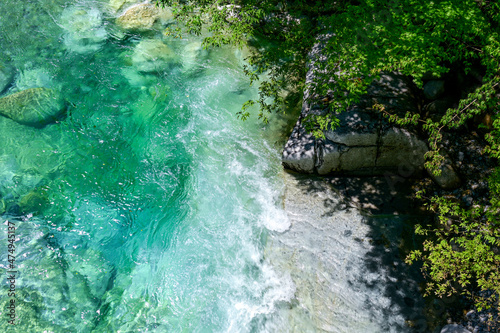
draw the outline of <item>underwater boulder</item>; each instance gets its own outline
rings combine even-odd
[[[155,72],[163,70],[177,63],[178,61],[177,57],[174,51],[160,40],[150,39],[141,41],[135,48],[132,57],[132,64],[139,72]]]
[[[19,171],[20,167],[16,160],[13,156],[5,155],[0,155],[0,196],[5,197],[10,192],[9,189],[14,183],[14,178]]]
[[[78,53],[82,53],[95,52],[101,47],[101,43],[105,41],[108,37],[108,34],[104,27],[102,15],[100,11],[96,8],[87,8],[79,6],[65,8],[61,15],[60,25],[64,28],[65,32],[64,37],[64,44],[68,50]]]
[[[56,121],[63,111],[65,105],[64,100],[57,90],[45,88],[31,88],[0,98],[0,114],[13,120],[21,124],[37,127]]]

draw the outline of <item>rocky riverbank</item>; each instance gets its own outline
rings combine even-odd
[[[427,138],[418,126],[403,129],[389,123],[381,110],[390,110],[391,114],[403,115],[408,111],[426,118],[437,119],[442,116],[448,108],[457,107],[459,99],[472,90],[481,82],[480,70],[467,74],[456,71],[441,77],[425,77],[423,89],[418,89],[409,78],[396,73],[384,73],[368,87],[367,92],[360,101],[338,116],[341,125],[334,130],[324,131],[324,138],[318,138],[306,132],[305,119],[311,115],[320,115],[327,111],[327,105],[318,101],[329,101],[329,96],[313,96],[305,90],[301,116],[283,150],[282,161],[285,168],[307,174],[354,177],[365,176],[382,176],[390,191],[396,193],[396,188],[402,184],[411,184],[413,193],[425,188],[428,197],[434,195],[451,198],[467,208],[477,205],[488,205],[489,196],[488,179],[497,163],[484,152],[486,145],[484,134],[492,126],[488,114],[480,114],[466,124],[466,129],[450,130],[444,133],[441,152],[445,158],[441,166],[442,175],[436,176],[424,167],[424,154],[428,151]],[[441,318],[436,318],[435,323],[460,323],[465,326],[446,326],[442,332],[458,332],[466,326],[470,331],[481,332],[488,329],[496,332],[498,315],[495,311],[485,312],[475,315],[475,309],[464,310],[465,317],[456,312],[441,312]],[[377,202],[386,205],[395,199],[388,193],[380,200],[379,183],[370,180],[372,191],[368,191],[360,198],[355,196],[355,202],[358,208],[362,207],[377,208]],[[306,82],[313,83],[316,75],[315,62],[322,61],[320,41],[311,52],[311,62]],[[356,178],[348,178],[341,181],[340,189],[344,188],[344,194],[351,192],[345,184],[354,183]],[[464,303],[459,302],[453,306],[468,308]],[[493,318],[489,325],[484,323],[486,317]],[[422,207],[423,201],[414,205]]]

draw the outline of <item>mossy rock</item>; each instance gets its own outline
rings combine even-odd
[[[116,21],[119,26],[125,29],[142,31],[151,29],[153,25],[158,18],[159,17],[158,8],[151,4],[143,3],[141,4],[135,5],[126,10]]]
[[[43,126],[49,123],[57,120],[64,110],[65,103],[59,92],[55,90],[46,88],[31,88],[0,98],[0,114],[22,124],[36,127]]]

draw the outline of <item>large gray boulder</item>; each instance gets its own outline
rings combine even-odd
[[[37,127],[45,125],[56,120],[63,110],[65,103],[59,92],[55,90],[46,88],[31,88],[0,98],[0,114],[22,124]]]
[[[289,169],[307,173],[353,175],[384,175],[391,173],[405,177],[420,175],[424,170],[424,155],[428,150],[426,143],[410,131],[396,127],[388,123],[380,113],[374,111],[372,107],[375,103],[383,104],[387,109],[398,111],[415,109],[416,103],[413,99],[408,81],[404,76],[393,73],[382,74],[380,79],[373,82],[360,102],[353,106],[349,110],[338,115],[340,126],[333,131],[326,131],[324,139],[317,139],[307,133],[301,121],[309,114],[317,114],[322,112],[321,107],[305,102],[302,111],[301,118],[296,125],[283,151],[282,160],[284,166]]]

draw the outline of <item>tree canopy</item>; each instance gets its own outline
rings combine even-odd
[[[328,113],[316,117],[313,131],[318,137],[327,129],[335,125],[335,115],[345,110],[365,93],[369,84],[383,72],[396,71],[411,77],[417,87],[422,87],[425,77],[439,77],[453,71],[460,71],[466,75],[472,72],[480,79],[470,90],[459,91],[457,107],[448,109],[444,114],[430,116],[423,113],[392,114],[390,110],[381,110],[400,126],[419,125],[429,138],[428,167],[438,174],[443,160],[441,152],[443,132],[463,127],[474,116],[487,113],[493,117],[490,127],[484,131],[487,142],[484,152],[495,158],[500,158],[500,0],[346,0],[342,1],[270,0],[204,0],[190,1],[156,0],[161,5],[171,6],[181,25],[168,31],[175,34],[182,30],[195,34],[208,33],[203,41],[207,47],[228,44],[240,46],[248,42],[258,45],[251,54],[246,72],[254,82],[259,82],[260,100],[247,102],[239,114],[244,119],[249,116],[249,105],[259,104],[259,117],[267,121],[270,113],[282,110],[283,105],[297,102],[306,88],[314,92],[311,96],[328,96]],[[500,239],[499,231],[500,173],[496,172],[489,180],[490,192],[489,204],[465,208],[454,202],[438,196],[430,199],[430,205],[438,215],[441,225],[433,229],[420,227],[417,232],[430,235],[423,249],[412,253],[408,261],[422,260],[429,279],[428,290],[439,295],[457,292],[456,284],[466,289],[471,286],[500,293]],[[323,40],[323,61],[317,63],[315,81],[309,84],[305,81],[311,49],[319,40]],[[258,81],[258,74],[267,73],[266,80]],[[293,93],[284,95],[285,90]]]

